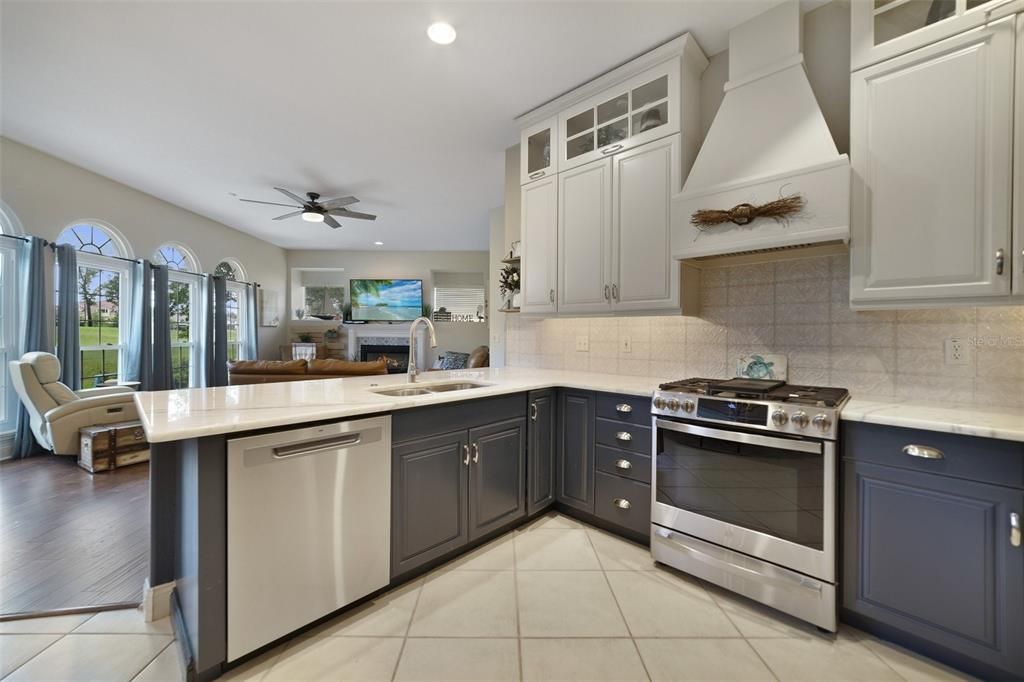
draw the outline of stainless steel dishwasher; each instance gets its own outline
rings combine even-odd
[[[390,577],[390,537],[391,419],[386,416],[336,423],[229,440],[227,450],[227,659],[234,660],[388,584]]]

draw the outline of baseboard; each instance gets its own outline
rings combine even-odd
[[[182,666],[185,672],[185,682],[198,682],[199,677],[195,667],[195,661],[187,629],[185,625],[184,618],[176,590],[172,588],[169,597],[169,603],[171,622],[175,637],[175,641]]]
[[[151,587],[147,578],[144,584],[142,606],[145,622],[152,622],[170,616],[171,612],[171,596],[176,584],[172,581]]]
[[[14,457],[14,431],[8,432],[0,433],[0,461],[12,460]]]

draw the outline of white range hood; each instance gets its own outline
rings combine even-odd
[[[681,193],[672,198],[673,255],[681,259],[767,250],[849,239],[849,163],[847,155],[838,152],[804,71],[801,47],[801,14],[798,0],[789,0],[731,30],[729,45],[729,77],[723,100]],[[783,222],[761,217],[743,226],[728,222],[701,231],[690,222],[693,212],[704,209],[727,210],[744,203],[758,205],[797,193],[806,201],[801,213]]]

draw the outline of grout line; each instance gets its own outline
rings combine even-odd
[[[391,677],[392,682],[396,679],[397,673],[411,629],[421,598],[423,589],[426,583],[426,576],[422,576],[417,579],[419,583],[412,611],[410,614],[398,655],[396,659]],[[428,575],[434,571],[431,571]]]
[[[176,640],[172,638],[172,640],[155,655],[151,660],[146,663],[129,679],[133,681],[140,675],[161,655],[171,646],[175,644]]]
[[[775,680],[780,680],[780,678],[756,648],[751,643],[749,639],[744,637],[743,640],[759,659]]]
[[[18,666],[9,672],[3,679],[7,679],[16,672],[37,658],[47,650],[55,645],[67,636],[68,633],[48,633],[51,634],[59,634],[58,638],[52,642]],[[9,633],[12,634],[44,634],[42,633]]]
[[[519,602],[518,585],[518,561],[516,547],[517,529],[513,529],[511,541],[513,563],[512,564],[516,626],[517,673],[519,681],[523,682],[522,643],[521,623]]]

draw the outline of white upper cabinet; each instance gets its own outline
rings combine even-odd
[[[851,304],[855,307],[873,307],[995,300],[1004,300],[1011,290],[1012,251],[1011,232],[1014,96],[1015,20],[1011,17],[861,70],[852,74],[851,111],[851,154],[853,171],[851,245]],[[1023,62],[1017,68],[1016,89],[1021,90]]]
[[[855,70],[896,56],[1024,10],[1024,0],[853,0],[851,7],[851,68]]]
[[[558,118],[558,129],[561,142],[558,161],[560,170],[567,170],[679,131],[679,93],[680,59],[674,58],[587,99],[561,113]]]
[[[557,139],[558,122],[557,117],[552,117],[521,130],[520,143],[520,184],[525,184],[541,178],[551,176],[557,173],[558,137]]]
[[[611,304],[611,253],[613,172],[611,159],[599,159],[591,163],[559,174],[558,251],[558,310],[562,313],[592,313],[607,312]]]
[[[664,256],[671,253],[671,197],[681,190],[680,136],[675,135],[614,156],[614,191],[613,198],[611,283],[614,308],[623,311],[669,309],[680,309],[680,263]]]
[[[555,294],[557,266],[558,188],[557,176],[552,175],[523,186],[521,192],[521,311],[532,313],[551,313],[557,311]]]
[[[1015,98],[1014,151],[1014,195],[1012,199],[1014,208],[1013,223],[1013,255],[1012,290],[1014,295],[1024,298],[1024,14],[1017,15],[1017,41]]]

